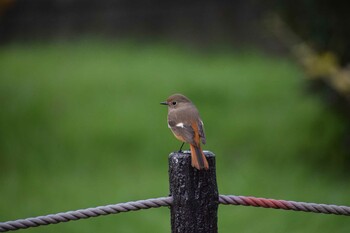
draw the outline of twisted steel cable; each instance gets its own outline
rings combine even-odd
[[[67,222],[73,220],[85,219],[91,217],[97,217],[102,215],[115,214],[123,212],[134,211],[144,209],[155,208],[172,205],[173,201],[173,197],[163,197],[159,198],[136,201],[116,204],[72,211],[67,212],[36,217],[32,218],[22,219],[0,223],[0,232],[22,229],[44,225],[55,224],[62,222]],[[239,205],[288,210],[318,213],[342,215],[350,216],[350,207],[344,206],[331,205],[311,203],[300,202],[280,200],[242,196],[224,195],[219,195],[219,203],[226,205]]]
[[[159,198],[151,199],[115,204],[113,205],[101,206],[97,207],[78,210],[74,211],[70,211],[62,213],[53,214],[42,216],[32,218],[22,219],[0,223],[0,232],[6,232],[6,231],[22,229],[31,227],[35,227],[43,225],[56,224],[62,222],[67,222],[73,220],[85,219],[90,217],[94,217],[111,214],[115,214],[123,212],[134,211],[143,209],[156,208],[163,206],[167,206],[171,205],[172,201],[172,197],[163,197]]]
[[[259,207],[268,208],[280,209],[287,210],[300,211],[318,213],[328,214],[343,215],[350,216],[350,207],[333,205],[321,204],[301,202],[290,201],[282,200],[278,200],[262,198],[250,197],[243,196],[223,195],[219,195],[219,203],[227,205],[238,205]]]

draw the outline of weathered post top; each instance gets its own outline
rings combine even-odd
[[[204,152],[209,164],[209,170],[198,170],[191,166],[191,156],[190,151],[184,151],[169,154],[169,170],[170,192],[173,198],[173,203],[171,207],[171,227],[173,233],[217,233],[217,220],[218,198],[218,191],[216,177],[215,156],[212,152],[204,151]]]

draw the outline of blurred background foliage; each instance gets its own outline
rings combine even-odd
[[[217,154],[217,176],[220,193],[349,205],[350,201],[349,172],[349,109],[347,92],[340,91],[326,78],[337,76],[346,68],[349,53],[346,48],[348,36],[344,14],[338,14],[337,2],[313,1],[292,4],[275,1],[260,2],[256,1],[196,1],[189,3],[180,2],[134,1],[27,1],[1,0],[0,5],[0,203],[0,221],[4,221],[70,210],[168,195],[167,156],[180,146],[167,127],[166,118],[167,110],[158,104],[171,94],[180,92],[192,99],[199,109],[204,122],[208,143],[204,148]],[[350,224],[346,217],[320,215],[243,207],[219,206],[219,232],[330,232],[349,232]],[[169,209],[161,208],[25,230],[29,232],[170,232]],[[311,77],[309,71],[318,59],[325,51],[331,51],[338,63],[317,63],[318,67],[330,67],[331,72],[316,72],[319,78]],[[277,12],[286,25],[276,33],[266,19]],[[297,53],[291,47],[301,44],[303,49]],[[316,23],[320,29],[309,30]],[[335,37],[337,43],[326,43]],[[300,20],[314,15],[312,20]]]

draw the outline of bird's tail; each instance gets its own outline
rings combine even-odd
[[[206,158],[200,146],[201,145],[197,146],[190,144],[192,163],[192,167],[194,167],[199,170],[205,169],[206,170],[210,169]]]

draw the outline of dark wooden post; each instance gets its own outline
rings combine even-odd
[[[173,203],[171,207],[171,223],[172,233],[217,233],[217,220],[218,198],[218,191],[216,179],[215,156],[213,153],[205,151],[204,153],[208,160],[209,166],[209,170],[197,170],[191,166],[191,156],[189,150],[181,153],[171,153],[169,156],[169,169],[170,191],[173,198]]]

